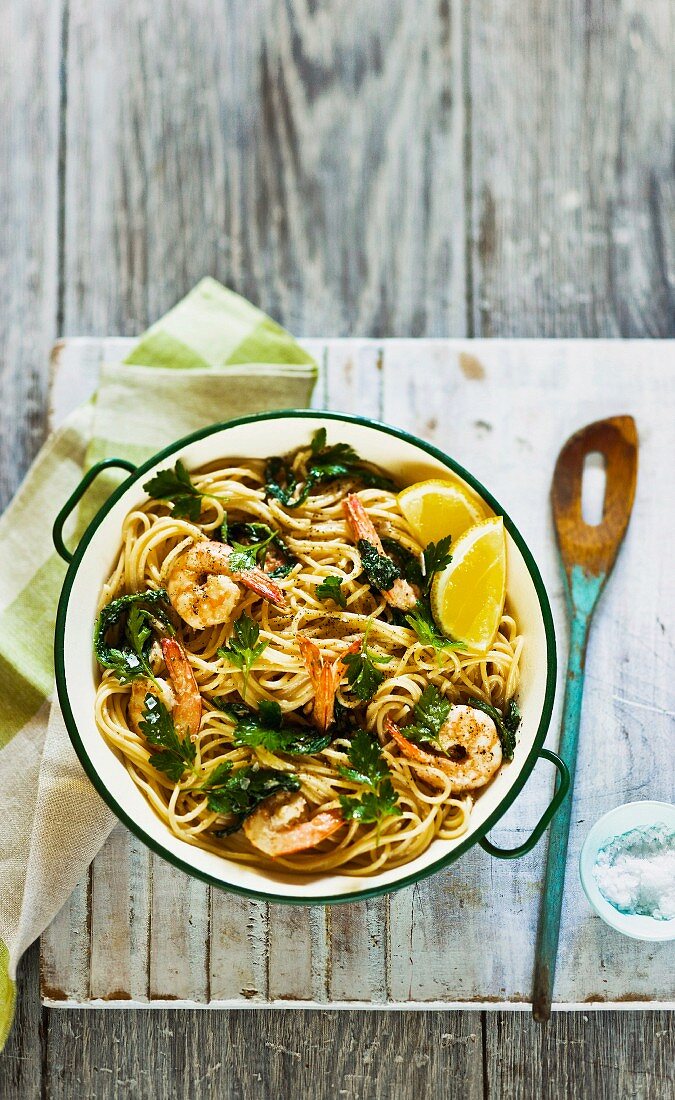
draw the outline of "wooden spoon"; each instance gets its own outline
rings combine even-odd
[[[552,509],[565,580],[570,629],[569,657],[559,751],[570,772],[570,792],[553,821],[550,831],[545,881],[536,948],[533,997],[533,1017],[542,1022],[549,1019],[558,943],[584,681],[586,647],[593,611],[613,566],[630,518],[636,487],[638,443],[635,421],[629,415],[595,422],[577,432],[567,441],[557,460],[552,485]],[[601,452],[606,462],[606,484],[602,520],[597,526],[587,525],[582,516],[581,489],[585,458],[595,452]]]

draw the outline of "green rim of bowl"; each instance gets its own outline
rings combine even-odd
[[[412,885],[448,867],[488,833],[512,805],[528,779],[536,763],[548,729],[553,707],[557,673],[555,635],[551,608],[539,570],[529,549],[514,523],[488,490],[469,472],[439,449],[409,433],[373,419],[323,410],[300,409],[280,411],[248,416],[214,424],[183,437],[158,452],[143,464],[115,490],[90,523],[81,538],[67,572],[58,605],[55,633],[55,674],[58,696],[71,742],[86,773],[97,791],[123,824],[155,853],[189,875],[217,888],[254,899],[293,905],[320,905],[350,903],[384,895]],[[251,889],[224,882],[213,876],[195,868],[186,860],[172,854],[134,822],[100,778],[89,757],[80,736],[70,705],[64,665],[64,636],[68,602],[78,568],[97,529],[107,514],[128,489],[159,462],[174,455],[194,442],[224,430],[242,425],[280,419],[311,420],[327,420],[357,424],[403,440],[426,453],[463,479],[487,502],[494,513],[502,516],[507,530],[520,550],[536,590],[543,619],[547,648],[547,680],[541,718],[531,749],[512,787],[486,821],[454,849],[422,870],[391,883],[333,896],[314,894],[303,897],[289,897],[283,894]]]

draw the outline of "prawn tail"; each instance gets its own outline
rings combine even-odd
[[[323,657],[317,645],[306,636],[297,635],[298,643],[315,695],[313,714],[316,725],[325,733],[333,722],[334,717],[335,697],[341,680],[347,668],[344,659],[348,654],[357,652],[361,646],[360,639],[351,644],[346,651],[330,661]]]
[[[415,744],[407,739],[398,727],[387,715],[385,722],[385,731],[395,742],[397,746],[404,755],[419,763],[433,766],[435,762],[433,756],[421,749]]]
[[[273,582],[263,570],[256,567],[239,572],[233,573],[233,577],[243,585],[277,607],[284,608],[286,604],[284,593],[278,585]]]
[[[173,713],[174,724],[177,730],[194,740],[199,732],[202,712],[202,702],[195,676],[184,649],[175,638],[162,638],[161,643],[162,652],[172,686],[175,702]]]
[[[374,545],[379,553],[383,554],[383,547],[379,536],[359,497],[355,494],[348,494],[343,503],[343,510],[351,528],[355,540],[365,540]]]

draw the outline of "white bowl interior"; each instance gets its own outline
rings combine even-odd
[[[582,885],[589,901],[596,913],[612,928],[631,938],[652,942],[661,942],[675,939],[675,918],[668,920],[660,920],[644,915],[625,914],[616,909],[602,894],[594,877],[593,870],[599,850],[612,838],[636,828],[646,828],[662,821],[669,829],[675,831],[675,805],[663,802],[646,800],[624,804],[610,811],[601,817],[590,830],[581,850],[579,868]]]
[[[92,768],[118,805],[146,836],[166,855],[227,886],[298,899],[330,899],[373,888],[391,888],[400,880],[425,872],[475,832],[508,796],[533,746],[543,709],[547,677],[547,640],[538,594],[517,543],[508,535],[508,598],[525,638],[518,699],[523,716],[514,760],[500,770],[494,781],[476,801],[467,834],[455,841],[436,841],[415,860],[401,868],[387,870],[364,879],[340,874],[317,876],[278,874],[242,865],[194,847],[174,836],[157,816],[98,731],[93,717],[97,673],[90,642],[100,589],[114,566],[124,515],[144,496],[140,481],[130,486],[99,524],[83,556],[73,582],[66,613],[64,636],[64,669],[70,707],[83,746]],[[330,438],[352,444],[361,455],[389,470],[401,484],[443,475],[448,468],[414,444],[369,425],[324,419],[319,414],[315,418],[285,417],[226,427],[173,452],[144,475],[142,482],[180,457],[188,468],[196,468],[223,457],[255,458],[287,452],[308,440],[312,431],[325,424]]]

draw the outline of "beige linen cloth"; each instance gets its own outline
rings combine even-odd
[[[307,406],[317,374],[315,363],[288,333],[250,303],[210,279],[205,279],[179,304],[147,332],[124,363],[104,366],[95,399],[76,410],[42,448],[0,525],[0,1050],[10,1029],[14,1008],[16,967],[23,952],[55,916],[106,839],[116,820],[90,784],[73,751],[53,688],[53,640],[56,605],[67,567],[54,551],[51,532],[56,514],[80,481],[83,470],[102,458],[116,456],[140,463],[174,440],[211,423],[262,411]],[[108,474],[98,479],[83,503],[77,523],[80,530],[117,481]],[[265,452],[264,429],[261,424],[261,453]]]

